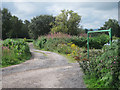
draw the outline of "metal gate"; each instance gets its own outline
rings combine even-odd
[[[110,41],[109,39],[110,45],[111,47],[112,43],[112,39],[111,28],[107,30],[92,31],[88,31],[87,34],[87,48],[88,60],[89,58],[89,35],[90,33],[103,32],[108,32],[109,33]]]

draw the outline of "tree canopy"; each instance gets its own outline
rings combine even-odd
[[[3,8],[2,13],[2,39],[11,38],[29,38],[27,25],[29,24],[27,23],[23,23],[23,21],[16,16],[12,16],[10,12],[7,10],[9,9]]]
[[[110,20],[106,21],[104,25],[102,25],[104,26],[99,29],[107,29],[111,28],[112,30],[112,36],[115,36],[120,37],[120,27],[117,20],[113,19],[108,19]]]
[[[2,38],[2,17],[1,13],[2,13],[0,8],[0,41]]]
[[[29,26],[29,34],[31,37],[32,38],[36,39],[38,36],[48,34],[49,33],[52,26],[49,24],[54,21],[54,17],[50,15],[41,15],[36,17],[35,16],[32,20],[31,18],[31,22]]]
[[[78,27],[79,29],[79,24],[81,20],[81,16],[71,10],[61,10],[61,12],[57,17],[56,15],[55,22],[50,24],[54,26],[52,27],[51,32],[53,33],[59,32],[66,33],[72,35],[77,35],[79,30]]]
[[[8,34],[7,36],[8,32],[12,29],[12,21],[11,20],[12,16],[10,12],[9,13],[8,9],[4,8],[2,11],[2,38],[4,39],[8,38]]]
[[[24,21],[23,21],[16,16],[14,16],[10,13],[8,9],[4,8],[1,10],[0,8],[0,16],[1,14],[2,18],[0,18],[0,25],[2,25],[2,28],[0,26],[0,29],[2,29],[2,34],[2,39],[11,38],[31,38],[36,39],[41,35],[45,35],[49,33],[54,33],[61,32],[66,34],[75,35],[80,35],[82,33],[87,33],[88,29],[83,29],[83,28],[80,24],[81,18],[82,17],[73,11],[71,10],[61,10],[61,13],[55,17],[54,17],[51,15],[42,15],[34,17],[31,21],[26,20]],[[120,27],[118,21],[114,19],[108,19],[110,20],[106,21],[104,25],[99,30],[103,29],[107,29],[111,28],[112,30],[112,36],[115,36],[120,37]],[[99,34],[93,34],[93,36],[97,36]]]

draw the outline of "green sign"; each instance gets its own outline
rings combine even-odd
[[[89,34],[91,33],[104,32],[108,32],[109,33],[110,41],[109,39],[110,45],[111,47],[112,43],[112,39],[111,28],[107,30],[92,31],[88,31],[87,34],[87,48],[88,60],[89,58]]]

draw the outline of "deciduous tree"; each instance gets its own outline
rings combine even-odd
[[[42,15],[35,17],[32,19],[31,18],[31,22],[29,26],[29,35],[32,36],[30,37],[35,39],[38,38],[38,36],[48,34],[50,31],[51,26],[50,23],[54,21],[54,17],[50,15]]]
[[[8,38],[8,33],[12,28],[12,21],[11,20],[12,16],[10,12],[7,10],[9,9],[3,8],[2,13],[2,39],[4,39]]]
[[[112,36],[115,36],[120,37],[120,27],[117,20],[115,19],[108,19],[110,20],[106,21],[104,25],[102,25],[104,26],[99,29],[107,29],[111,28],[112,30]]]
[[[53,26],[53,28],[51,30],[52,33],[60,32],[65,33],[72,35],[77,35],[79,30],[78,31],[79,27],[79,24],[81,20],[81,16],[71,10],[61,10],[61,12],[57,17],[56,15],[55,22],[50,24],[54,25]]]

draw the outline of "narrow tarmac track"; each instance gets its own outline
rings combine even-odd
[[[82,70],[80,68],[78,63],[68,63],[68,61],[65,57],[55,53],[47,51],[43,51],[39,50],[33,48],[33,44],[31,43],[28,45],[30,46],[30,50],[32,54],[32,58],[29,60],[23,63],[17,65],[9,66],[11,67],[2,68],[2,88],[86,88],[85,84],[84,84],[82,76],[83,76]]]

